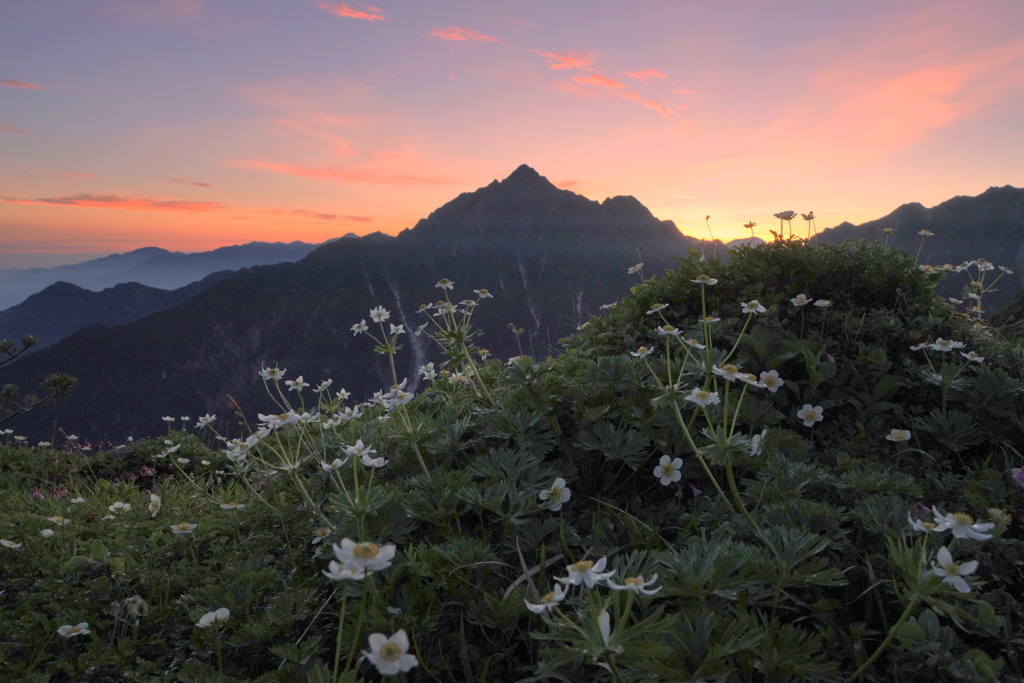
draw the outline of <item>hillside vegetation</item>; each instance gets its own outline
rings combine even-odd
[[[53,445],[8,441],[0,450],[0,676],[22,681],[358,681],[395,675],[411,681],[1024,681],[1024,544],[1019,540],[1024,509],[1024,391],[1022,354],[932,292],[939,275],[923,272],[905,252],[873,243],[813,244],[792,240],[735,249],[727,263],[692,254],[661,278],[644,280],[640,264],[620,277],[636,279],[630,295],[584,325],[554,358],[491,358],[474,330],[476,310],[502,310],[501,296],[472,282],[441,280],[416,320],[449,358],[418,371],[428,387],[414,395],[398,369],[407,365],[412,329],[369,300],[360,319],[337,321],[392,368],[392,384],[358,405],[340,385],[274,367],[262,369],[267,388],[258,426],[226,414],[168,418],[167,434],[100,453],[64,433]]]

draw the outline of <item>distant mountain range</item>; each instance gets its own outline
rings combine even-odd
[[[41,342],[31,353],[36,352],[92,324],[121,325],[182,304],[208,288],[232,275],[236,271],[221,271],[181,288],[170,291],[151,287],[134,282],[123,283],[97,293],[67,282],[58,282],[27,298],[24,302],[0,312],[0,339],[18,340],[23,334],[30,333]]]
[[[257,242],[220,248],[208,252],[190,253],[173,252],[155,247],[148,247],[122,254],[117,254],[76,264],[44,269],[36,268],[25,270],[8,269],[0,271],[0,310],[19,304],[28,297],[57,282],[71,283],[92,291],[107,289],[123,283],[133,282],[165,290],[174,290],[200,280],[216,272],[277,263],[298,261],[319,246],[298,241],[290,243],[275,243]]]
[[[904,204],[885,217],[858,225],[844,223],[821,232],[813,239],[833,243],[840,243],[848,239],[885,240],[884,228],[894,228],[888,243],[914,254],[921,248],[919,263],[930,265],[959,264],[963,261],[984,258],[996,265],[1009,267],[1015,273],[1003,277],[997,286],[998,290],[985,296],[983,302],[986,310],[994,311],[1009,301],[1021,289],[1024,270],[1024,189],[1006,186],[990,188],[977,197],[957,196],[929,209],[918,203]],[[960,298],[962,288],[968,281],[965,275],[949,272],[937,289],[940,294]],[[935,236],[922,238],[918,233],[922,230],[931,231]]]
[[[374,354],[372,341],[349,330],[379,304],[393,311],[390,322],[412,330],[424,320],[415,313],[420,303],[436,301],[442,294],[434,285],[444,276],[455,281],[454,298],[474,298],[473,289],[487,288],[495,295],[480,306],[474,320],[486,333],[479,343],[501,359],[520,353],[509,322],[527,331],[520,339],[525,352],[540,356],[556,349],[556,342],[605,304],[617,300],[639,281],[626,271],[642,257],[647,277],[675,265],[675,259],[701,243],[680,233],[672,222],[658,220],[633,197],[613,197],[599,203],[556,187],[526,165],[504,180],[458,197],[395,237],[378,234],[326,243],[299,262],[249,268],[222,280],[181,305],[119,327],[91,326],[4,369],[3,381],[30,388],[56,369],[79,377],[79,388],[69,399],[18,419],[19,433],[49,435],[55,423],[91,438],[121,438],[158,432],[162,415],[230,414],[226,407],[229,394],[250,415],[271,408],[257,374],[262,366],[277,366],[312,383],[332,377],[335,390],[345,387],[360,399],[392,383],[386,359]],[[399,358],[399,374],[415,386],[417,366],[440,358],[422,337],[405,336]]]

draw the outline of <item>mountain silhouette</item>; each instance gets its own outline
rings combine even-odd
[[[443,296],[435,284],[444,276],[456,282],[453,299],[474,298],[473,289],[487,288],[494,295],[478,308],[473,321],[485,333],[478,343],[502,359],[524,352],[541,357],[558,349],[557,342],[605,304],[616,301],[640,280],[626,271],[642,258],[647,276],[674,266],[676,258],[700,243],[681,234],[671,221],[660,221],[633,197],[615,197],[599,202],[557,188],[531,168],[522,165],[506,178],[457,197],[397,236],[377,234],[328,242],[298,262],[255,267],[234,274],[180,305],[119,327],[91,326],[3,370],[3,381],[33,387],[46,373],[58,370],[77,376],[80,387],[69,399],[18,419],[19,434],[52,434],[54,423],[92,438],[120,439],[159,432],[161,415],[194,415],[213,412],[229,416],[228,395],[249,415],[273,408],[256,373],[264,366],[277,366],[313,384],[331,377],[334,391],[343,387],[360,399],[392,384],[389,365],[366,336],[354,336],[350,328],[378,304],[392,311],[390,322],[411,331],[426,320],[416,309]],[[417,385],[416,367],[442,358],[425,338],[406,335],[398,358],[399,376]],[[518,343],[508,324],[525,330]]]

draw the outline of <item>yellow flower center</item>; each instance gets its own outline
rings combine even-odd
[[[382,660],[389,662],[397,661],[402,656],[402,651],[399,645],[393,642],[389,641],[381,646],[379,653]]]
[[[549,499],[560,500],[562,495],[562,487],[555,486],[550,489],[549,495]]]
[[[922,527],[929,531],[933,531],[937,526],[936,523],[932,522],[923,522]]]
[[[974,524],[974,519],[969,515],[965,513],[955,513],[951,516],[956,524],[964,526],[970,526]]]
[[[57,524],[63,523],[64,519],[62,516],[56,516],[52,518],[54,522],[59,523]]]
[[[72,626],[68,631],[68,635],[76,634],[82,631],[83,629],[78,626]]]
[[[315,532],[315,536],[320,538],[325,537],[328,533],[328,529],[324,527],[319,527]]]
[[[379,552],[379,546],[370,542],[364,542],[358,544],[353,548],[352,553],[354,557],[365,560],[372,559],[378,556]]]
[[[729,364],[722,367],[722,369],[726,374],[734,374],[738,372],[738,368],[736,366]]]
[[[186,531],[190,529],[190,524],[188,523],[180,523],[176,526],[179,530]]]
[[[639,577],[629,577],[624,580],[624,584],[627,584],[639,587],[643,587],[643,580]]]
[[[583,560],[585,561],[580,561],[570,566],[570,569],[575,572],[585,572],[591,570],[594,566],[594,562],[589,560]]]
[[[947,565],[944,568],[947,573],[951,575],[958,575],[960,570],[960,564],[957,562],[952,562]]]
[[[552,591],[541,597],[541,603],[547,604],[552,603],[556,601],[556,592]]]
[[[696,397],[700,400],[706,400],[710,396],[710,392],[703,390],[701,390],[697,392]]]
[[[779,382],[778,378],[771,376],[766,376],[763,381],[766,386],[775,386]]]
[[[673,326],[669,325],[662,326],[662,330],[666,332],[672,332],[676,330],[677,329]]]

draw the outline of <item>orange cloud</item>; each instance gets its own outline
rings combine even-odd
[[[23,89],[42,90],[46,90],[42,86],[36,85],[31,83],[9,79],[0,79],[0,86]]]
[[[171,181],[192,186],[204,188],[211,188],[214,187],[210,184],[202,182],[192,181],[187,179],[179,178],[170,178]]]
[[[235,164],[244,167],[269,171],[287,175],[309,178],[329,180],[347,183],[396,185],[403,186],[427,186],[448,184],[452,182],[450,178],[403,172],[396,172],[368,167],[332,168],[299,166],[295,165],[253,161]]]
[[[586,85],[590,85],[612,89],[622,89],[626,87],[623,83],[619,82],[607,77],[596,74],[574,77],[572,81]]]
[[[591,63],[596,57],[596,53],[590,53],[582,54],[570,51],[562,53],[546,53],[535,50],[530,51],[544,58],[551,69],[558,70],[580,69],[584,70],[588,70]]]
[[[174,200],[143,198],[124,198],[114,195],[79,194],[71,197],[24,199],[0,195],[0,200],[14,204],[33,204],[52,205],[148,212],[180,212],[189,213],[220,211],[228,208],[219,202],[196,202],[181,200]]]
[[[644,82],[653,78],[662,79],[666,78],[666,74],[654,69],[647,69],[642,71],[628,72],[623,73],[628,77],[634,78]]]
[[[650,100],[645,99],[637,93],[629,92],[619,94],[625,99],[639,103],[646,107],[655,111],[668,119],[675,113],[670,108],[663,104]]]
[[[369,5],[361,3],[357,3],[362,9],[356,9],[343,2],[335,3],[331,3],[324,0],[316,0],[316,5],[321,8],[337,16],[359,19],[369,21],[384,21],[386,12],[379,8]]]
[[[492,42],[497,43],[501,43],[501,41],[486,35],[461,27],[450,26],[445,28],[435,28],[427,35],[431,37],[436,37],[444,40],[459,41]]]
[[[372,223],[373,219],[368,217],[360,216],[342,216],[334,214],[317,212],[304,209],[269,209],[265,212],[272,215],[308,217],[319,220],[327,221],[365,223]]]
[[[33,134],[29,131],[18,127],[0,123],[0,131],[6,132],[18,135],[25,136],[30,136]]]
[[[350,141],[346,139],[321,130],[316,130],[308,127],[298,121],[291,120],[279,119],[274,122],[281,126],[295,131],[316,139],[322,140],[328,142],[331,146],[336,154],[347,156],[354,154]]]
[[[695,92],[684,88],[676,89],[669,91],[674,94],[687,95],[697,94]]]

